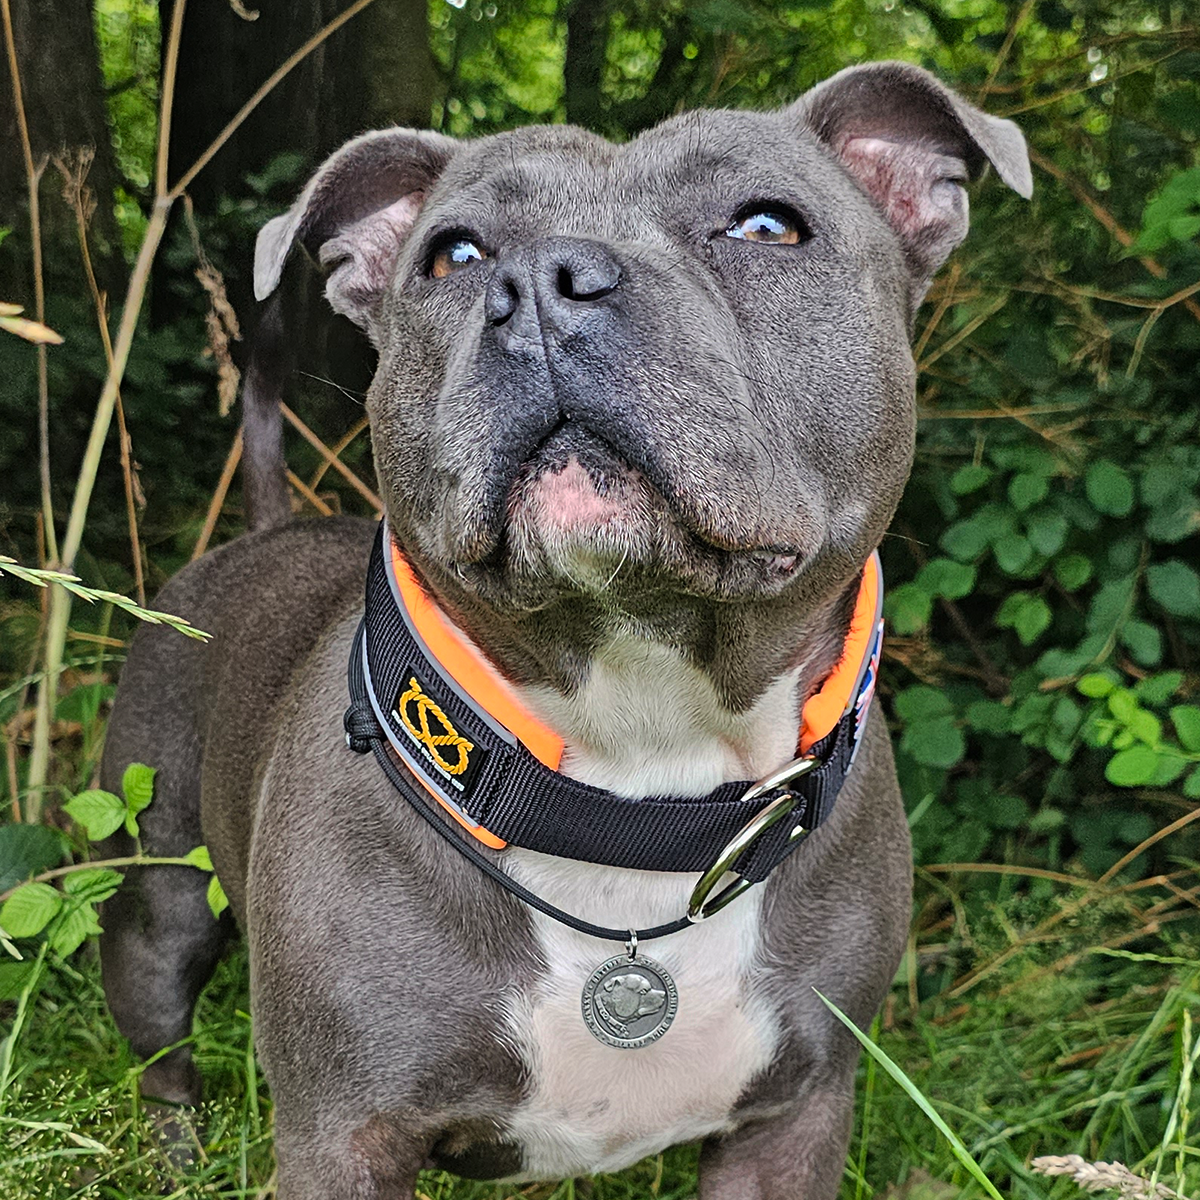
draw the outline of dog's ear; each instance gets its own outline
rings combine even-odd
[[[969,206],[963,183],[980,175],[990,161],[1003,181],[1026,199],[1032,194],[1032,179],[1025,140],[1015,124],[972,107],[925,70],[903,62],[881,62],[845,69],[807,92],[789,110],[824,142],[880,209],[900,239],[920,285],[928,281],[967,232]]]
[[[397,128],[367,133],[345,144],[320,167],[290,210],[268,222],[258,233],[254,263],[255,298],[265,300],[277,287],[292,247],[299,242],[329,270],[325,292],[333,308],[366,329],[402,246],[415,221],[427,192],[435,183],[456,149],[454,140],[436,133]]]

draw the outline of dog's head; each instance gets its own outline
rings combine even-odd
[[[918,67],[884,63],[845,70],[778,112],[697,111],[672,119],[620,146],[573,127],[535,127],[467,142],[401,129],[366,134],[341,149],[319,170],[291,211],[267,224],[259,238],[254,280],[261,299],[277,286],[286,256],[299,241],[327,267],[329,302],[365,329],[381,355],[369,402],[378,475],[390,522],[418,570],[440,599],[516,674],[563,673],[569,643],[583,657],[607,621],[634,621],[690,647],[715,608],[773,614],[772,624],[795,627],[820,604],[847,591],[893,515],[912,454],[914,369],[908,343],[913,314],[935,271],[968,230],[966,182],[992,163],[1003,180],[1025,196],[1031,187],[1024,141],[1013,124],[980,113]]]

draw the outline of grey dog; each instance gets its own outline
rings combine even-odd
[[[1021,196],[1032,190],[1025,144],[1014,124],[981,113],[921,69],[887,62],[846,69],[778,112],[690,111],[618,146],[575,127],[532,127],[468,142],[399,128],[360,136],[325,162],[291,210],[261,231],[254,271],[260,300],[272,293],[297,242],[327,267],[330,304],[366,330],[380,357],[367,402],[386,523],[418,582],[485,678],[562,739],[561,776],[623,798],[700,797],[732,781],[762,778],[795,756],[798,712],[840,660],[864,570],[895,509],[911,465],[914,425],[913,315],[937,269],[968,229],[967,181],[991,166]],[[347,672],[376,525],[348,519],[289,522],[271,415],[247,410],[248,488],[258,529],[187,567],[159,600],[215,635],[206,647],[151,628],[138,633],[122,677],[103,765],[108,787],[134,759],[157,766],[156,799],[142,821],[147,848],[172,856],[205,841],[249,946],[256,1046],[273,1093],[280,1200],[374,1200],[413,1196],[417,1171],[434,1164],[475,1178],[540,1179],[615,1170],[678,1142],[702,1139],[700,1196],[708,1200],[826,1200],[838,1190],[851,1123],[857,1046],[815,995],[817,989],[863,1026],[880,1006],[902,951],[910,909],[910,846],[885,727],[874,712],[830,817],[769,876],[708,920],[646,944],[661,973],[640,974],[633,944],[600,991],[612,1022],[656,1021],[677,987],[678,1016],[661,1037],[634,1050],[604,1043],[580,1020],[580,986],[614,947],[521,902],[447,841],[471,839],[443,815],[422,821],[373,760],[345,748]],[[174,1046],[144,1070],[144,1091],[171,1102],[196,1104],[200,1085],[187,1045],[194,1003],[231,929],[209,915],[201,872],[165,867],[134,871],[104,912],[103,980],[117,1023],[143,1057]],[[517,844],[476,853],[556,908],[617,930],[669,921],[685,907],[697,876],[552,855]]]

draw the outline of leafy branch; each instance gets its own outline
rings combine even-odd
[[[23,856],[21,836],[29,827],[16,824],[0,828],[10,845],[0,836],[0,847],[21,860],[27,880],[0,892],[0,948],[21,963],[25,960],[13,939],[35,938],[44,933],[49,948],[62,957],[71,954],[89,937],[101,932],[97,906],[116,892],[123,879],[118,867],[171,865],[189,867],[211,874],[206,898],[215,919],[228,905],[206,846],[197,846],[184,856],[155,856],[142,852],[138,816],[153,800],[155,769],[140,763],[131,763],[124,772],[121,785],[123,797],[98,788],[78,793],[64,808],[92,842],[106,839],[122,828],[136,842],[136,854],[53,867],[30,876],[29,868],[47,861],[36,862],[39,848],[25,845]],[[48,859],[62,856],[60,847]],[[61,880],[61,888],[50,885],[53,880]]]

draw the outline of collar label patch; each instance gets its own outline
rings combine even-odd
[[[466,736],[451,720],[427,683],[414,669],[404,672],[407,683],[396,699],[393,715],[400,729],[415,746],[421,762],[440,783],[449,786],[461,795],[468,796],[489,751],[469,729]]]

